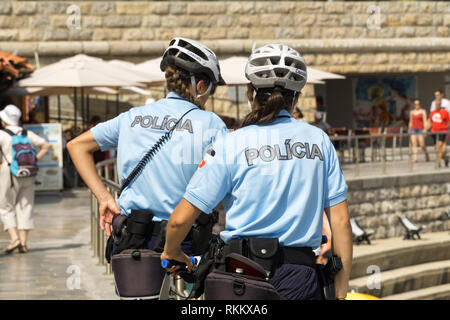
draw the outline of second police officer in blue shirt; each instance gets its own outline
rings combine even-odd
[[[285,257],[272,273],[270,281],[282,298],[294,300],[307,299],[321,299],[319,280],[314,268],[314,255],[311,250],[321,245],[323,210],[328,215],[333,234],[333,252],[342,258],[343,269],[335,276],[335,298],[344,299],[347,293],[352,257],[352,242],[347,203],[347,188],[335,150],[329,138],[322,130],[303,122],[296,121],[290,115],[298,100],[300,92],[306,83],[307,75],[306,63],[299,53],[285,45],[271,44],[254,50],[249,58],[245,71],[250,83],[248,87],[248,97],[252,110],[245,118],[243,128],[219,138],[205,155],[202,162],[190,182],[182,200],[171,216],[167,225],[166,242],[161,258],[173,259],[186,263],[190,269],[192,264],[186,255],[180,249],[180,244],[200,212],[208,213],[223,199],[226,215],[225,230],[219,235],[229,245],[234,239],[276,238]]]

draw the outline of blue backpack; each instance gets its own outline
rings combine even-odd
[[[27,137],[27,130],[23,128],[20,134],[15,134],[8,129],[1,129],[11,135],[12,139],[12,159],[11,164],[5,159],[8,164],[10,168],[11,174],[17,177],[27,177],[36,176],[38,170],[37,163],[36,152],[33,146]]]

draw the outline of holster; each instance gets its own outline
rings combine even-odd
[[[336,255],[332,255],[328,260],[326,265],[322,265],[318,264],[316,268],[322,290],[323,300],[335,300],[335,293],[334,278],[337,273],[342,269],[342,262],[340,258]]]
[[[208,249],[210,242],[212,234],[212,230],[214,225],[218,220],[218,212],[214,209],[210,214],[206,214],[202,212],[200,214],[193,225],[189,234],[186,240],[192,240],[192,245],[193,255],[201,255],[205,253]]]
[[[105,250],[105,257],[108,263],[111,263],[111,256],[117,252],[117,248],[119,244],[121,236],[122,235],[126,236],[126,221],[128,217],[124,215],[114,215],[112,222],[112,232],[110,237],[108,238]]]
[[[132,210],[129,216],[121,215],[115,215],[112,221],[113,231],[107,242],[105,253],[106,260],[110,263],[112,255],[117,254],[127,249],[146,249],[148,241],[149,241],[152,235],[153,227],[153,214],[144,210]]]
[[[200,261],[194,271],[194,277],[195,279],[193,289],[193,297],[196,298],[200,297],[204,292],[205,284],[205,280],[208,274],[214,269],[219,267],[224,259],[223,250],[225,243],[216,235],[212,235],[211,239],[208,242],[209,245],[206,251],[201,257]]]

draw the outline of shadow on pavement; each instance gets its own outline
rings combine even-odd
[[[80,193],[79,190],[75,191],[73,191],[69,189],[70,190],[58,191],[44,191],[36,192],[35,198],[35,202],[38,204],[45,204],[58,203],[64,200],[65,199],[75,199],[80,197]]]
[[[28,254],[36,252],[46,251],[51,250],[55,250],[70,249],[79,248],[85,245],[86,244],[68,244],[58,247],[45,247],[39,248],[28,247]],[[6,254],[3,250],[0,254],[0,258],[10,256],[20,254],[16,251],[11,254]]]

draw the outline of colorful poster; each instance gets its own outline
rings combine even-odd
[[[408,125],[409,117],[409,112],[413,106],[413,100],[416,96],[416,79],[413,75],[403,77],[381,77],[359,78],[355,80],[354,87],[354,101],[353,112],[356,128],[373,127],[399,127]]]
[[[45,97],[35,96],[25,96],[25,112],[24,119],[26,123],[33,124],[38,124],[47,122]]]
[[[63,169],[62,146],[62,133],[61,124],[52,123],[52,124],[47,123],[45,124],[32,124],[24,125],[24,127],[42,137],[50,143],[51,147],[49,151],[38,163],[39,170],[36,179],[37,184],[36,189],[38,191],[59,190],[63,190]]]

